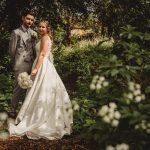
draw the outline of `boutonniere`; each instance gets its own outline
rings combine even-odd
[[[36,40],[37,38],[37,34],[36,33],[32,33],[31,35],[31,39],[32,39]]]

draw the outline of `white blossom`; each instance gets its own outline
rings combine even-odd
[[[136,89],[140,89],[141,88],[140,84],[135,84]]]
[[[141,90],[137,89],[138,90],[133,91],[133,95],[136,96],[141,94]]]
[[[95,84],[91,83],[93,84],[90,84],[90,88],[91,90],[95,90],[96,88]]]
[[[98,90],[102,88],[101,84],[97,84],[96,87],[97,91]]]
[[[104,116],[103,119],[104,122],[109,123],[111,122],[111,120],[108,116]]]
[[[116,149],[112,146],[110,145],[106,147],[106,150],[114,150]]]
[[[8,116],[7,113],[3,112],[1,112],[0,115],[0,120],[4,121],[7,120]]]
[[[146,131],[149,135],[150,133],[150,129],[147,129]]]
[[[100,81],[104,81],[105,79],[105,77],[104,76],[100,76],[99,79]]]
[[[145,100],[145,95],[143,93],[141,96],[142,101],[143,100]]]
[[[146,129],[146,125],[147,124],[143,123],[142,122],[141,127],[144,131]]]
[[[136,130],[139,129],[139,125],[136,125],[135,128]]]
[[[141,96],[136,96],[135,99],[136,102],[140,102],[142,100]]]
[[[112,102],[111,103],[110,101],[109,106],[113,109],[117,108],[117,107],[116,103]]]
[[[129,82],[128,84],[129,86],[129,90],[134,91],[135,90],[134,85],[134,83],[133,82]]]
[[[96,80],[100,77],[98,75],[94,75],[93,80]]]
[[[108,116],[111,120],[112,119],[114,118],[114,113],[109,113]]]
[[[78,111],[79,109],[80,108],[78,104],[75,104],[73,108],[76,112],[77,109]]]
[[[114,113],[114,108],[110,107],[108,111],[110,113]]]
[[[104,116],[108,111],[109,109],[107,105],[106,105],[102,106],[103,107],[99,110],[98,114],[101,116]]]
[[[127,144],[123,143],[121,144],[119,144],[116,146],[116,150],[129,150],[129,146]]]
[[[112,125],[113,127],[117,127],[119,123],[119,121],[115,119],[113,120],[112,121]]]
[[[132,100],[134,96],[133,95],[132,93],[128,93],[127,96],[127,98]]]
[[[5,140],[6,140],[10,137],[9,136],[8,132],[4,132],[4,131],[0,133],[0,139]]]
[[[110,84],[106,81],[104,81],[103,84],[104,87],[106,87]]]
[[[120,115],[119,111],[115,110],[117,107],[117,106],[114,102],[110,102],[108,106],[107,105],[101,106],[103,107],[99,110],[98,115],[100,115],[101,116],[103,121],[110,124],[114,127],[118,126],[120,117],[121,117],[121,113]]]
[[[120,111],[116,111],[114,112],[114,116],[116,119],[120,119],[121,115],[119,112]]]

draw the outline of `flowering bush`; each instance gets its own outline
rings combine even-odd
[[[9,134],[7,130],[5,128],[7,123],[7,119],[8,117],[7,113],[3,112],[0,112],[0,140],[5,140],[9,138]]]
[[[149,102],[150,94],[149,78],[150,72],[150,58],[149,60],[150,53],[148,49],[150,35],[148,34],[132,31],[133,28],[129,29],[123,28],[123,32],[121,35],[120,40],[113,42],[113,47],[105,48],[103,47],[107,45],[106,43],[101,47],[102,42],[96,45],[86,47],[85,49],[80,50],[76,47],[73,52],[65,56],[61,56],[61,62],[58,69],[66,80],[67,83],[72,80],[71,86],[74,92],[72,96],[73,102],[77,109],[74,113],[74,131],[80,134],[82,138],[94,142],[93,149],[106,149],[107,146],[114,150],[129,148],[134,150],[141,149],[141,150],[148,149],[149,137],[149,130],[150,100]],[[60,69],[61,65],[66,66],[64,67],[65,73]],[[122,146],[119,143],[125,143],[127,144]],[[129,34],[133,35],[128,39]]]

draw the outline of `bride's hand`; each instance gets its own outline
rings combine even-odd
[[[38,70],[35,68],[34,68],[31,73],[32,76],[35,76],[36,75]]]

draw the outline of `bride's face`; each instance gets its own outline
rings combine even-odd
[[[41,33],[39,34],[43,36],[44,35],[48,33],[46,24],[42,22],[41,22],[38,27],[38,32]]]

